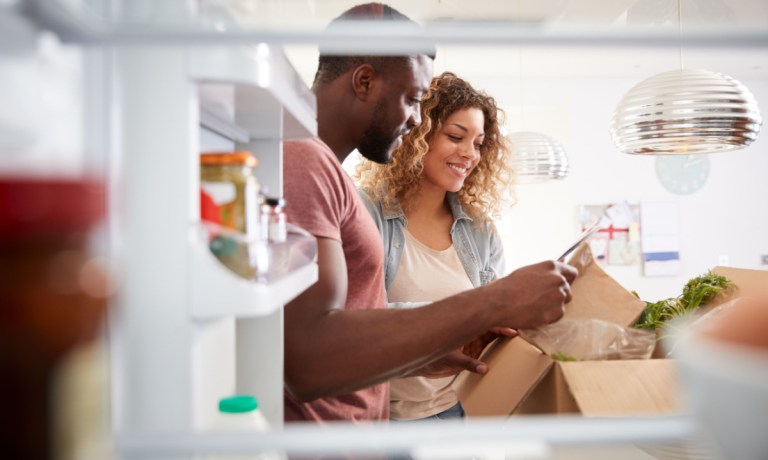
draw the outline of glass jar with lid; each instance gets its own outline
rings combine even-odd
[[[259,184],[253,171],[258,166],[258,160],[251,152],[245,151],[201,153],[200,158],[201,202],[201,218],[205,221],[216,224],[224,229],[212,226],[209,241],[210,249],[221,262],[240,276],[251,279],[256,276],[250,247],[253,242],[259,238]]]
[[[219,212],[218,218],[214,222],[231,229],[239,231],[247,236],[256,235],[257,229],[257,203],[259,192],[259,185],[253,171],[258,165],[258,160],[252,153],[244,151],[217,153],[204,153],[200,155],[201,185],[202,191],[208,195],[215,204]]]

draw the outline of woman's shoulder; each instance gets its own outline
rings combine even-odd
[[[463,225],[479,238],[494,238],[498,236],[498,233],[495,221],[492,217],[482,213],[472,213],[465,205],[461,205],[461,218],[457,218],[456,213],[454,213],[454,218],[462,225]]]
[[[393,208],[399,208],[399,205],[396,199],[392,199],[388,197],[385,189],[374,190],[368,187],[358,188],[359,193],[364,202],[381,210],[385,209],[390,210]]]
[[[378,191],[378,193],[372,192],[370,189],[364,188],[360,190],[360,196],[371,214],[377,219],[387,223],[387,225],[397,225],[396,222],[402,222],[402,225],[407,225],[407,219],[398,199],[387,195],[383,189]]]
[[[372,215],[381,217],[383,213],[383,208],[381,202],[375,198],[375,196],[370,189],[364,188],[358,188],[358,193],[363,203],[368,210]]]
[[[366,205],[370,205],[372,206],[376,204],[377,204],[377,202],[374,198],[374,196],[371,190],[367,188],[358,188],[358,192],[361,198]]]

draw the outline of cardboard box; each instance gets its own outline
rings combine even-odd
[[[708,310],[729,301],[737,297],[752,294],[764,294],[768,293],[768,270],[759,270],[717,266],[711,270],[716,274],[724,276],[736,284],[736,289],[732,290],[725,297],[716,300],[707,305]]]
[[[488,363],[490,371],[484,376],[463,372],[456,380],[455,387],[468,416],[501,416],[511,414],[559,413],[580,413],[589,415],[669,414],[678,410],[674,364],[666,360],[587,361],[573,362],[557,362],[521,336],[494,342],[480,359]],[[597,318],[624,326],[633,325],[646,304],[620,285],[599,267],[586,244],[582,244],[568,262],[579,270],[580,275],[572,285],[573,299],[567,306],[564,318]]]
[[[597,416],[667,415],[680,412],[676,363],[670,359],[657,359],[557,362],[522,337],[496,341],[483,354],[481,359],[488,363],[490,370],[485,376],[464,372],[456,379],[455,387],[468,416],[493,416],[564,413]],[[593,259],[587,245],[583,244],[568,262],[579,269],[580,275],[572,285],[573,299],[566,309],[565,318],[597,318],[625,326],[633,325],[646,305],[605,273]],[[768,271],[742,269],[727,267],[715,267],[713,271],[730,279],[738,286],[727,295],[712,302],[708,307],[713,308],[738,296],[760,291],[765,292],[768,285]]]

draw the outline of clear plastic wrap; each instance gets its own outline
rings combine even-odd
[[[656,341],[656,334],[652,331],[620,326],[603,320],[591,318],[568,318],[536,329],[520,331],[520,334],[547,354],[557,360],[576,360],[647,359],[651,357]]]

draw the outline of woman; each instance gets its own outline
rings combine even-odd
[[[393,154],[391,164],[381,165],[365,160],[358,165],[356,175],[363,199],[382,233],[385,255],[385,282],[390,308],[417,307],[490,282],[503,274],[504,258],[501,241],[489,216],[498,214],[503,192],[507,192],[511,181],[511,170],[505,160],[510,147],[500,132],[503,114],[494,100],[452,73],[446,72],[434,78],[422,104],[422,123],[403,137],[403,143]],[[451,385],[454,374],[438,378],[422,376],[407,377],[393,381],[391,387],[390,419],[397,420],[464,417],[464,412]]]

